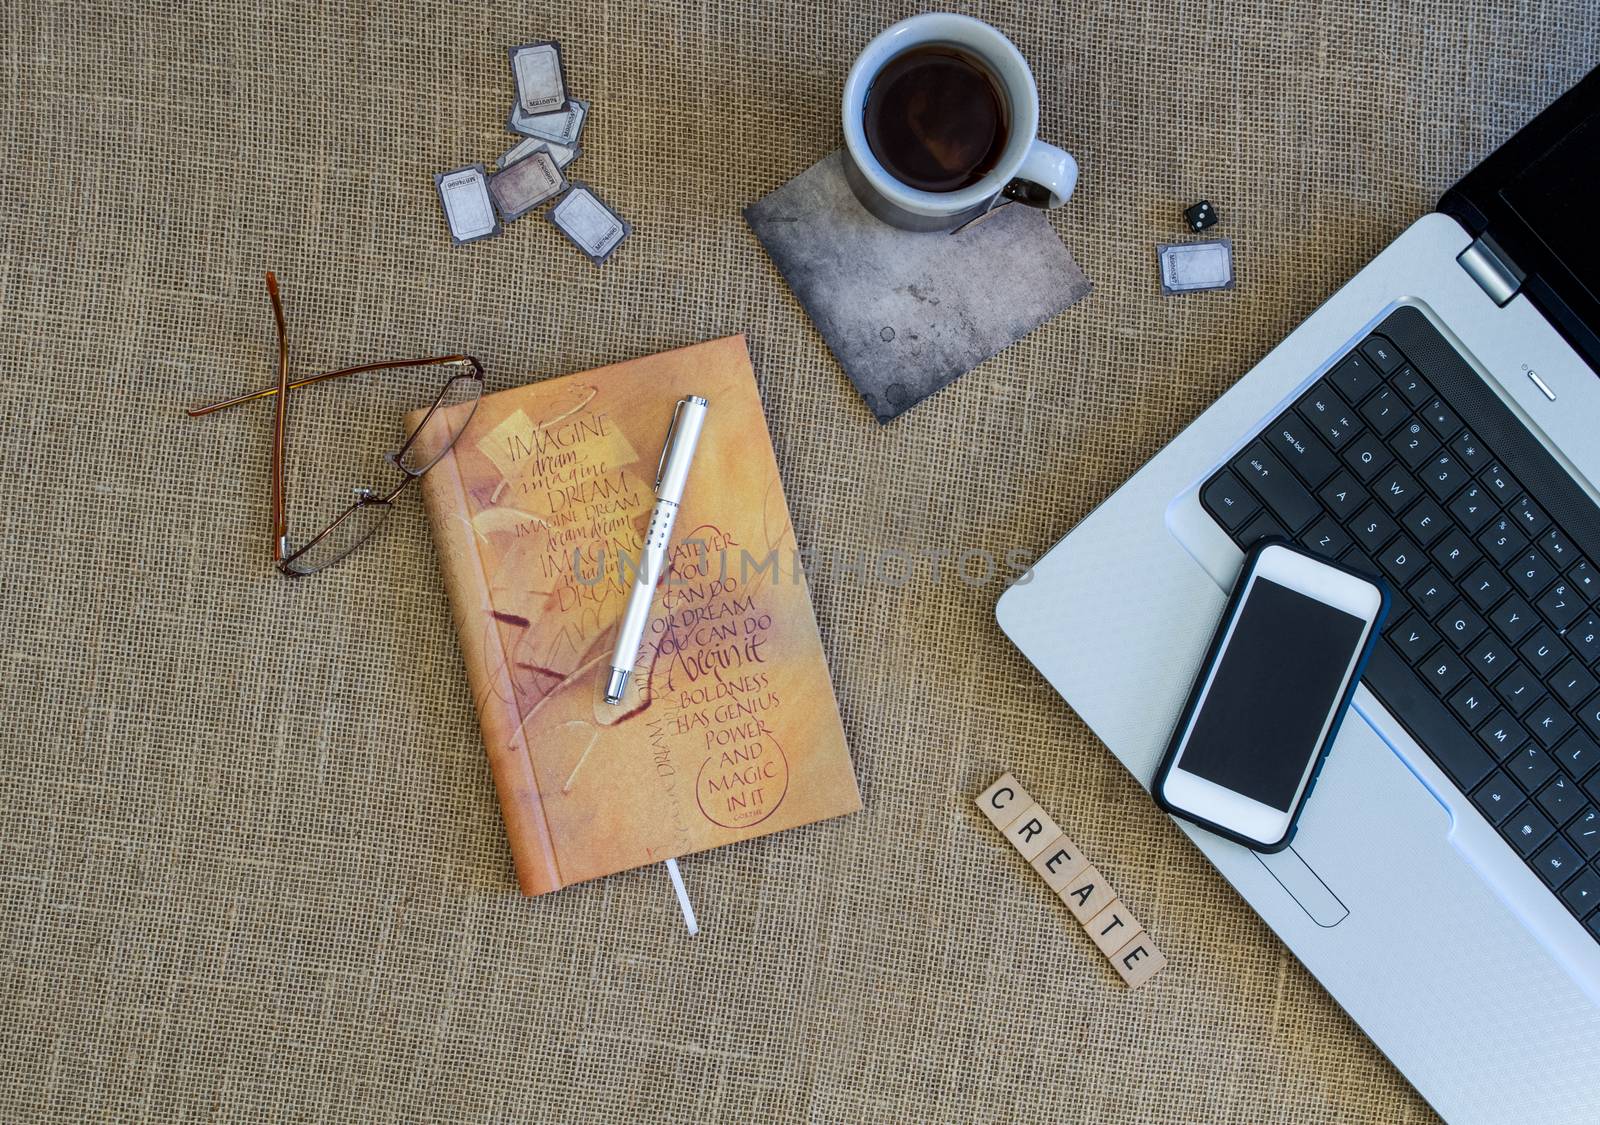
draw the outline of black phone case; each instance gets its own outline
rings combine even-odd
[[[1316,784],[1328,754],[1336,738],[1386,619],[1391,602],[1390,589],[1384,580],[1314,555],[1282,540],[1269,538],[1258,543],[1248,552],[1208,649],[1197,673],[1188,699],[1151,784],[1151,793],[1158,806],[1171,814],[1258,852],[1273,853],[1285,850],[1293,840],[1301,813]],[[1268,843],[1249,839],[1224,827],[1171,805],[1162,795],[1162,785],[1176,757],[1180,738],[1192,718],[1205,677],[1217,658],[1226,632],[1263,550],[1270,546],[1278,546],[1371,583],[1379,590],[1381,601],[1374,623],[1364,644],[1353,675],[1338,705],[1327,735],[1318,750],[1310,779],[1291,813],[1286,833],[1279,841]]]

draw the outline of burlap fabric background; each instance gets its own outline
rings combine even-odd
[[[739,210],[838,144],[837,92],[852,54],[913,3],[327,6],[223,3],[152,8],[17,0],[0,13],[1,515],[5,618],[0,775],[0,1119],[19,1120],[700,1120],[1421,1121],[1424,1103],[1001,637],[990,616],[1001,585],[930,577],[933,551],[1043,549],[1139,465],[1473,162],[1600,59],[1600,8],[1578,3],[995,3],[970,8],[1007,31],[1034,63],[1044,95],[1044,134],[1080,155],[1084,181],[1054,222],[1098,288],[1087,300],[886,429],[876,426],[740,219]],[[898,547],[925,561],[901,589],[819,572],[813,595],[867,806],[862,815],[690,859],[683,866],[707,931],[686,939],[659,867],[525,901],[517,896],[423,517],[413,496],[366,554],[327,576],[292,584],[267,566],[267,406],[189,422],[178,407],[260,384],[271,374],[264,267],[283,277],[298,370],[461,347],[486,357],[497,388],[742,330],[748,333],[800,542],[823,552]],[[595,102],[576,176],[595,185],[636,227],[612,263],[597,271],[535,217],[490,244],[450,248],[430,174],[508,148],[506,44],[548,35],[563,41],[573,89]],[[1132,995],[969,803],[974,792],[1011,766],[1106,870],[1173,959],[1155,984]],[[399,375],[295,396],[295,526],[303,530],[359,476],[321,460],[370,467],[424,387]],[[1178,209],[1202,195],[1216,202],[1239,258],[1236,292],[1162,300],[1150,247],[1180,234]]]

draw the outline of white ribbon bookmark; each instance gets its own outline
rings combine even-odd
[[[665,864],[690,936],[698,935],[699,929],[695,914],[675,859],[668,859]]]

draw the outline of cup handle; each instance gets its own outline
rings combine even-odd
[[[1052,208],[1060,206],[1073,193],[1079,174],[1077,162],[1072,155],[1060,148],[1037,139],[1032,142],[1015,177],[1000,193],[1005,198],[1039,208]]]

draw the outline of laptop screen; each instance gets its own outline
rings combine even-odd
[[[1550,253],[1561,258],[1588,295],[1600,301],[1600,226],[1596,222],[1594,203],[1600,196],[1600,119],[1590,117],[1567,135],[1500,191],[1503,198],[1547,248]],[[1551,246],[1546,236],[1548,232],[1559,232],[1563,246]]]
[[[1520,291],[1600,374],[1600,224],[1596,220],[1594,201],[1600,196],[1600,70],[1598,66],[1492,152],[1441,198],[1439,209],[1455,218],[1471,237],[1488,236],[1525,276]]]

